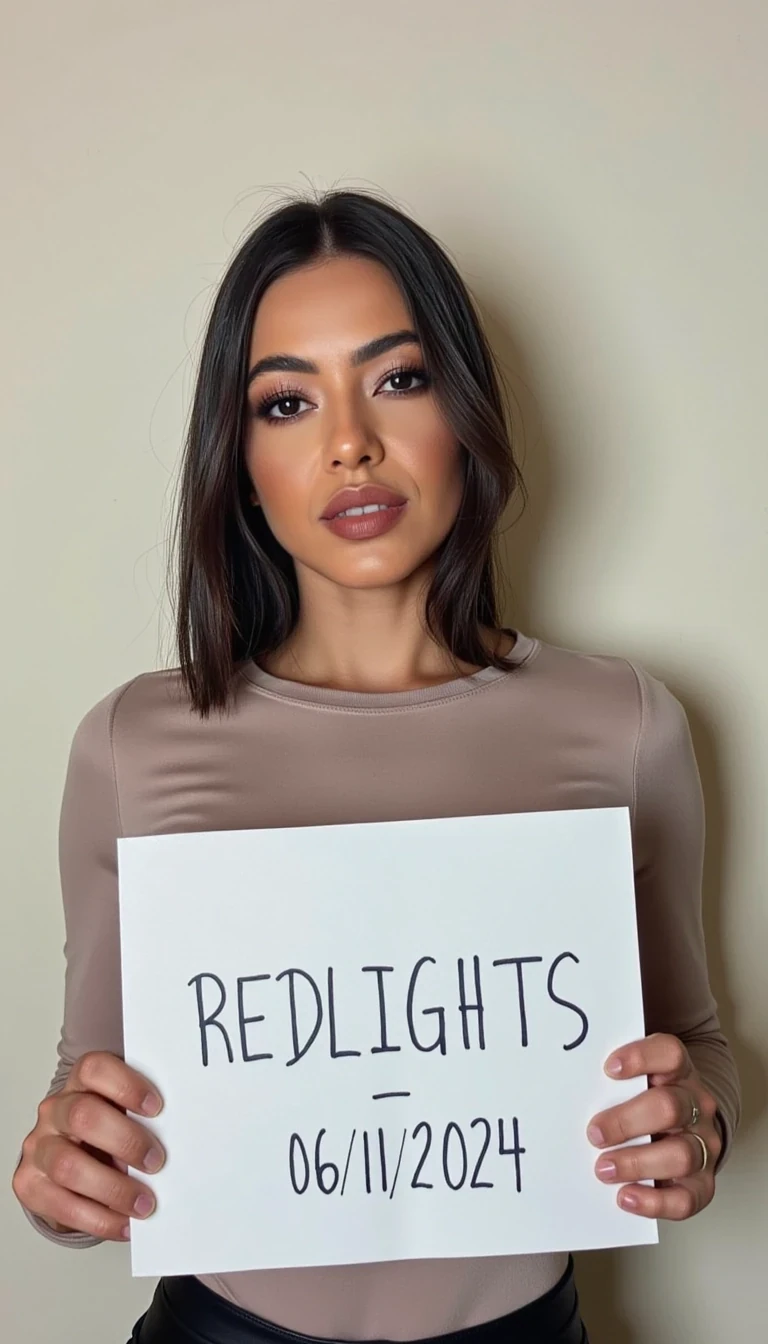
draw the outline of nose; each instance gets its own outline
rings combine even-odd
[[[325,450],[326,467],[333,472],[343,468],[351,472],[362,466],[375,466],[383,459],[384,449],[372,426],[353,404],[334,410],[332,422],[329,426]]]

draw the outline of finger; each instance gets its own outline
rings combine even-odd
[[[605,1071],[613,1078],[631,1078],[646,1075],[663,1075],[670,1080],[680,1081],[688,1077],[693,1071],[692,1062],[685,1046],[677,1037],[663,1033],[658,1033],[629,1044],[612,1053],[605,1063]]]
[[[25,1194],[23,1202],[28,1211],[68,1230],[85,1233],[101,1240],[124,1241],[130,1237],[130,1225],[124,1215],[54,1184],[41,1173]]]
[[[165,1160],[165,1155],[157,1139],[147,1131],[141,1123],[124,1114],[103,1098],[89,1093],[73,1092],[59,1094],[50,1099],[49,1113],[53,1129],[66,1137],[88,1145],[131,1167],[151,1173],[159,1171]]]
[[[149,1116],[156,1116],[162,1108],[162,1100],[158,1092],[148,1080],[118,1057],[106,1052],[89,1052],[81,1057],[73,1067],[63,1090],[67,1092],[76,1091],[95,1093],[106,1098],[124,1110]]]
[[[702,1170],[703,1155],[701,1146],[695,1137],[686,1133],[655,1142],[626,1148],[601,1155],[596,1161],[595,1170],[601,1182],[623,1184],[647,1180],[677,1180],[698,1175]]]
[[[100,1161],[81,1147],[58,1135],[54,1135],[40,1141],[37,1150],[38,1169],[54,1184],[124,1215],[142,1218],[148,1217],[155,1209],[155,1200],[151,1191],[135,1179]]]
[[[695,1215],[710,1203],[714,1192],[714,1182],[710,1179],[689,1180],[664,1188],[655,1188],[638,1185],[625,1186],[617,1195],[617,1201],[622,1208],[638,1216],[676,1221],[682,1221]]]
[[[692,1098],[690,1090],[683,1086],[673,1085],[648,1089],[637,1097],[596,1115],[587,1129],[587,1136],[593,1145],[599,1147],[613,1147],[634,1138],[660,1134],[683,1127],[690,1121],[692,1110]]]

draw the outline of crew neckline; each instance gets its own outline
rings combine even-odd
[[[432,686],[397,692],[362,692],[322,687],[277,677],[267,672],[250,659],[243,668],[246,679],[259,690],[275,697],[311,705],[340,709],[393,709],[451,700],[474,693],[482,687],[499,680],[507,675],[505,669],[487,665],[474,673]],[[538,651],[540,641],[530,638],[515,628],[508,631],[515,637],[515,643],[504,659],[510,669],[522,666]]]

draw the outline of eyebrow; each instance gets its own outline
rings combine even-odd
[[[374,339],[356,349],[350,357],[350,366],[357,367],[402,345],[419,343],[419,338],[413,330],[403,329]],[[274,354],[260,359],[250,370],[248,376],[248,385],[260,374],[270,372],[290,372],[316,374],[320,371],[317,365],[310,361],[288,354]]]

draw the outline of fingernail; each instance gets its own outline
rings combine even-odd
[[[163,1164],[164,1158],[163,1153],[157,1148],[154,1147],[149,1149],[145,1156],[143,1167],[147,1172],[152,1173],[159,1171]]]
[[[156,1116],[160,1111],[162,1107],[162,1102],[158,1095],[152,1092],[148,1092],[145,1097],[141,1105],[141,1112],[146,1115],[151,1116]]]
[[[594,1125],[590,1125],[587,1130],[587,1136],[590,1142],[595,1146],[602,1146],[605,1142],[605,1138],[603,1133],[600,1128]]]
[[[623,1071],[623,1064],[620,1058],[612,1057],[605,1063],[605,1072],[613,1077],[619,1077]]]
[[[154,1211],[155,1203],[154,1199],[150,1194],[145,1192],[139,1195],[134,1204],[134,1210],[139,1217],[144,1218]]]
[[[628,1211],[635,1211],[639,1206],[639,1201],[636,1195],[630,1192],[622,1193],[619,1198],[621,1206]]]
[[[126,1223],[121,1229],[120,1235],[123,1240],[130,1240],[130,1224]]]
[[[615,1178],[617,1173],[617,1168],[615,1162],[608,1160],[600,1160],[596,1166],[596,1172],[599,1178],[603,1180],[609,1181]]]

